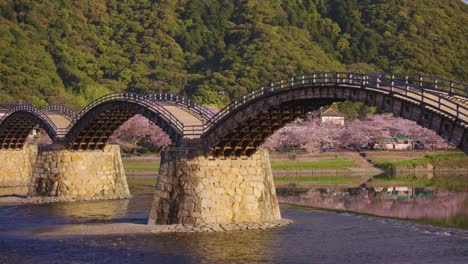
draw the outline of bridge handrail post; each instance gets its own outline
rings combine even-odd
[[[313,82],[315,85],[316,81],[316,75],[314,72],[313,77]]]
[[[337,84],[340,83],[339,76],[340,78],[340,74],[338,73],[336,73],[336,74],[335,78],[336,76],[335,81],[335,85],[339,85]]]
[[[303,85],[305,82],[304,78],[305,79],[304,75],[303,74],[301,77],[302,80],[301,81]]]
[[[324,75],[324,83],[327,84],[328,82],[328,75],[326,72]]]
[[[392,93],[394,92],[395,76],[392,72],[391,77],[391,84],[390,88]]]
[[[280,89],[283,89],[283,79],[281,79],[280,82]]]
[[[419,87],[421,87],[422,89],[423,85],[423,76],[419,76]]]
[[[261,95],[265,94],[264,93],[264,87],[262,85],[261,90]]]
[[[452,96],[453,94],[454,85],[453,87],[454,84],[453,81],[450,81],[450,88],[449,95]]]
[[[435,79],[435,89],[438,89],[438,79]]]
[[[270,82],[271,91],[274,91],[274,86],[273,82]]]
[[[294,76],[292,76],[290,80],[291,82],[291,87],[295,86],[294,85]]]
[[[409,85],[409,76],[407,75],[405,75],[405,93],[406,97],[408,95]]]
[[[380,88],[381,76],[382,75],[378,75],[376,85],[377,88]]]

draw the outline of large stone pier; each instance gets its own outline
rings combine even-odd
[[[104,150],[90,151],[72,151],[64,149],[61,145],[51,145],[38,147],[37,145],[26,145],[20,149],[0,149],[0,187],[29,187],[28,196],[33,197],[39,196],[84,199],[101,199],[126,198],[130,196],[120,152],[120,147],[115,145],[107,145]]]
[[[194,225],[213,224],[224,224],[246,222],[264,222],[280,220],[281,217],[274,186],[269,157],[268,150],[261,150],[249,157],[233,159],[210,158],[187,151],[176,149],[162,151],[161,156],[161,165],[153,203],[150,215],[149,224],[190,224]]]
[[[120,147],[115,145],[108,145],[101,151],[71,151],[64,149],[59,145],[51,145],[46,149],[40,150],[33,171],[29,192],[28,196],[47,196],[81,198],[100,198],[104,199],[113,198],[125,198],[130,196],[120,152]]]
[[[38,150],[37,145],[27,145],[21,149],[0,149],[0,187],[13,187],[26,186],[30,184],[32,172],[36,161],[37,155]]]

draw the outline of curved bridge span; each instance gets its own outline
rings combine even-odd
[[[255,222],[259,223],[280,221],[281,215],[277,200],[268,151],[258,149],[267,137],[290,122],[322,106],[345,100],[359,101],[410,120],[435,131],[468,153],[468,84],[430,77],[410,75],[342,73],[310,73],[275,81],[256,89],[236,100],[215,115],[192,100],[172,94],[143,95],[128,93],[111,94],[98,99],[77,113],[63,107],[55,106],[40,110],[28,105],[17,105],[4,114],[0,122],[0,186],[28,185],[30,196],[45,196],[104,199],[129,197],[130,193],[118,146],[107,146],[108,139],[119,126],[136,114],[141,114],[162,128],[174,142],[174,146],[161,152],[160,167],[148,224],[192,224],[196,225]],[[32,129],[42,127],[53,141],[52,145],[39,149],[35,145],[23,146]]]
[[[128,93],[109,94],[93,102],[78,113],[60,106],[53,106],[40,110],[28,105],[18,105],[5,114],[0,121],[0,148],[5,149],[22,148],[31,130],[36,127],[42,127],[54,142],[64,145],[68,150],[90,150],[103,149],[112,133],[123,123],[136,114],[141,114],[162,128],[170,137],[177,146],[202,149],[205,155],[214,156],[251,156],[271,134],[293,120],[321,107],[337,101],[351,100],[363,102],[367,104],[417,122],[421,125],[435,131],[466,152],[468,151],[468,84],[433,77],[414,75],[341,73],[329,72],[327,73],[312,73],[290,77],[264,85],[237,99],[219,112],[215,114],[192,100],[178,95],[166,94],[143,95]]]

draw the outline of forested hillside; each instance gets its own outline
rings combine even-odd
[[[27,101],[39,106],[50,104],[63,104],[78,108],[107,93],[123,91],[146,93],[165,91],[187,95],[205,104],[224,105],[234,98],[263,83],[289,75],[315,71],[340,71],[349,70],[367,72],[387,71],[429,74],[468,82],[468,6],[460,0],[200,0],[168,0],[164,1],[136,0],[119,1],[115,0],[45,1],[26,0],[18,1],[0,0],[0,101]],[[217,94],[223,89],[227,94],[221,97]]]

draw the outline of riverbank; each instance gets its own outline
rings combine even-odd
[[[305,182],[312,183],[325,183],[339,179],[344,179],[350,175],[354,177],[364,177],[367,179],[384,172],[380,169],[375,167],[355,152],[327,152],[315,154],[305,153],[286,153],[272,152],[270,155],[273,175],[279,182],[283,183],[287,180],[294,179]],[[148,156],[123,158],[124,167],[128,178],[146,178],[158,174],[160,159],[158,155],[150,155]],[[357,184],[363,181],[351,181],[345,180],[334,183],[345,184]],[[334,180],[326,178],[329,176],[334,178]]]
[[[353,187],[365,184],[412,184],[419,185],[430,184],[434,186],[463,189],[468,185],[468,170],[468,156],[460,151],[440,151],[436,152],[424,151],[370,151],[361,153],[347,151],[343,152],[327,152],[315,154],[300,152],[292,152],[288,153],[270,152],[272,170],[276,186],[281,188],[294,187],[306,188],[321,187]],[[127,158],[123,160],[132,193],[143,191],[147,188],[155,185],[159,167],[159,155]],[[461,175],[461,177],[453,179],[451,171]],[[447,177],[438,176],[445,173],[451,175]]]
[[[448,151],[432,152],[417,151],[413,152],[363,152],[362,154],[368,161],[389,174],[395,174],[413,172],[411,173],[430,172],[434,173],[445,172],[457,172],[468,173],[468,155],[467,155],[460,151]]]

